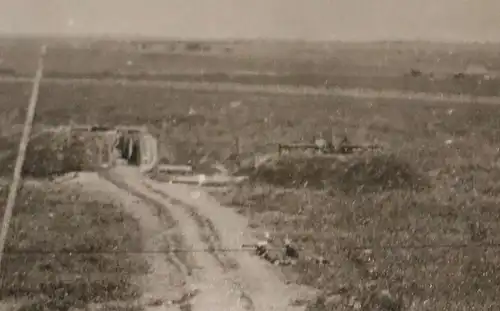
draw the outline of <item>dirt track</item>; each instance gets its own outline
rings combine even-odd
[[[376,98],[408,100],[424,101],[440,103],[467,104],[467,103],[486,104],[500,104],[500,97],[493,97],[451,94],[419,93],[406,91],[392,90],[386,90],[380,91],[369,89],[358,89],[354,88],[350,89],[332,88],[308,87],[300,87],[277,85],[249,85],[236,83],[188,82],[144,80],[108,79],[62,78],[44,78],[41,84],[82,84],[115,85],[117,84],[127,86],[151,87],[207,91],[225,91],[276,94],[301,95],[322,96],[335,96],[374,99]],[[0,77],[0,83],[30,83],[32,79],[24,78]]]
[[[176,297],[189,297],[182,303],[191,305],[192,310],[216,311],[223,310],[304,310],[305,306],[295,302],[313,299],[314,291],[294,285],[287,285],[283,276],[272,266],[247,251],[236,251],[242,244],[256,242],[247,227],[247,220],[230,210],[221,206],[204,191],[193,186],[157,183],[144,177],[137,169],[126,167],[117,167],[100,175],[99,187],[105,187],[109,193],[115,193],[138,219],[144,228],[146,237],[145,246],[150,247],[159,252],[158,236],[178,231],[180,239],[164,240],[169,248],[181,248],[191,252],[166,252],[149,259],[153,269],[144,286],[147,295],[156,300],[173,301],[181,299],[172,297],[173,291],[177,292]],[[169,277],[160,277],[170,275],[174,267],[181,280],[168,284]],[[168,223],[176,223],[175,228],[168,227]],[[233,250],[225,253],[222,249]],[[174,311],[177,306],[171,305]]]

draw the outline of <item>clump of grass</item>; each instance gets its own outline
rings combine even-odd
[[[26,159],[23,168],[23,174],[30,177],[41,178],[52,176],[63,175],[70,172],[82,171],[84,167],[84,157],[86,150],[84,143],[77,139],[67,140],[67,134],[57,134],[47,133],[39,137],[30,143],[27,153]]]
[[[446,201],[435,190],[425,191],[398,190],[354,195],[346,194],[333,194],[327,191],[316,191],[308,188],[288,190],[267,185],[254,186],[244,185],[228,193],[223,202],[246,210],[251,217],[250,224],[257,224],[261,230],[276,231],[289,236],[305,255],[323,255],[332,263],[326,267],[305,260],[292,267],[284,268],[285,272],[298,277],[297,282],[324,290],[326,296],[341,295],[340,304],[347,304],[353,296],[361,305],[363,310],[383,309],[388,310],[407,310],[412,304],[425,311],[424,300],[432,305],[432,309],[446,309],[451,300],[455,309],[468,304],[479,307],[485,302],[494,300],[495,294],[493,289],[500,285],[500,279],[494,268],[500,261],[499,252],[493,248],[472,246],[491,243],[496,240],[500,215],[495,209],[496,203],[491,199],[451,193]],[[333,306],[326,303],[325,310],[342,309],[340,305]],[[345,287],[344,293],[338,293],[339,286]],[[323,310],[317,305],[310,310]],[[470,242],[471,247],[462,247]]]
[[[27,148],[25,160],[22,172],[23,176],[35,178],[43,178],[63,175],[70,172],[81,171],[85,168],[85,161],[86,147],[83,141],[76,139],[68,140],[67,134],[46,132],[37,136],[30,141]],[[17,151],[19,142],[14,140],[9,140],[12,148],[1,160],[1,172],[4,176],[12,173],[17,155]]]
[[[359,158],[355,158],[352,162],[348,161],[339,174],[337,174],[336,183],[337,188],[348,193],[364,191],[367,192],[375,192],[400,189],[418,189],[428,184],[426,178],[411,164],[393,154],[382,154],[373,156]]]

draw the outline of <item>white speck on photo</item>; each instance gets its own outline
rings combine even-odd
[[[236,108],[240,106],[241,105],[241,101],[233,101],[230,103],[230,107],[232,108]]]
[[[199,191],[192,191],[191,193],[191,197],[194,199],[199,199],[201,196],[201,192]]]
[[[200,174],[198,177],[198,183],[200,186],[203,185],[206,180],[206,176],[204,174]]]

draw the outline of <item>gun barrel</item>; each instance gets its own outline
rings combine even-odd
[[[371,145],[344,145],[340,146],[340,148],[351,149],[373,149],[382,148],[380,147],[382,146],[373,144]]]

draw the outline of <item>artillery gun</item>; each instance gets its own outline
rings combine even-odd
[[[356,152],[379,150],[382,149],[382,146],[375,144],[369,144],[365,145],[359,144],[352,144],[348,138],[345,135],[340,142],[336,144],[332,141],[329,142],[322,138],[317,139],[313,139],[313,142],[309,143],[278,143],[278,151],[280,155],[285,151],[298,150],[306,151],[307,150],[312,150],[322,154],[352,154]]]

